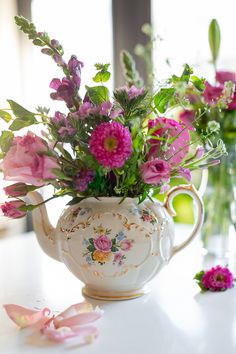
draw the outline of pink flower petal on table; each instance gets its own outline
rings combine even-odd
[[[93,326],[81,327],[74,327],[70,328],[71,327],[66,327],[61,327],[57,329],[55,329],[51,327],[46,327],[40,331],[48,338],[46,339],[48,339],[53,341],[62,343],[68,340],[69,339],[76,337],[80,337],[80,344],[85,344],[90,343],[97,337],[98,333],[97,329]]]
[[[56,316],[54,320],[54,324],[56,328],[60,327],[69,326],[69,327],[77,325],[83,325],[88,323],[93,322],[100,318],[102,314],[102,312],[99,308],[94,310],[92,305],[88,303],[85,302],[83,303],[76,304],[71,306],[63,312]]]
[[[5,304],[7,305],[3,305],[10,319],[15,323],[21,328],[32,326],[40,321],[45,320],[45,323],[48,319],[48,317],[51,311],[47,308],[44,308],[44,309],[40,311],[28,309],[14,304]]]

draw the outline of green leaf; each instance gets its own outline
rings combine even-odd
[[[130,53],[128,51],[124,50],[122,52],[121,50],[120,58],[123,69],[123,73],[124,77],[129,85],[130,86],[134,84],[135,86],[139,87],[143,87],[143,80],[140,75],[137,69],[136,68],[136,64],[134,59]]]
[[[93,66],[95,66],[96,70],[107,71],[110,65],[109,63],[105,64],[97,63]]]
[[[93,245],[90,245],[86,248],[91,252],[92,252],[96,250],[94,246]]]
[[[37,123],[37,121],[33,113],[27,110],[17,103],[11,100],[8,100],[8,102],[16,118],[10,126],[9,129],[15,131],[20,129],[31,125]]]
[[[195,275],[194,279],[200,281],[201,281],[204,274],[205,274],[204,270],[203,270],[199,272]]]
[[[19,210],[24,211],[31,211],[37,208],[38,206],[37,205],[29,204],[28,205],[24,205],[18,208]]]
[[[98,72],[93,79],[94,82],[107,82],[110,78],[111,75],[110,72],[106,71],[100,71],[102,72]]]
[[[212,57],[213,63],[215,64],[217,60],[219,52],[220,46],[221,37],[220,28],[218,23],[216,19],[212,19],[212,20],[209,27],[208,35],[208,39]]]
[[[66,180],[71,181],[72,179],[72,178],[65,175],[61,170],[57,169],[52,169],[53,175],[54,173],[56,177],[62,180]]]
[[[12,119],[11,115],[7,112],[3,111],[5,110],[0,110],[0,118],[1,118],[7,122],[7,123]]]
[[[185,64],[183,72],[180,79],[182,79],[180,80],[188,83],[190,78],[190,76],[193,72],[192,68],[187,64]]]
[[[41,47],[45,46],[45,44],[42,40],[38,39],[34,39],[36,40],[33,40],[33,44],[37,46],[41,46]]]
[[[190,80],[195,87],[196,88],[200,91],[202,91],[200,92],[204,91],[205,87],[205,79],[203,78],[199,78],[196,76],[191,76],[191,80]]]
[[[25,127],[32,125],[36,123],[36,119],[35,121],[34,118],[30,118],[30,117],[24,119],[18,118],[17,117],[9,127],[9,129],[13,131],[17,131]]]
[[[74,197],[73,199],[69,201],[66,205],[74,205],[80,202],[84,199],[86,198],[84,197]]]
[[[112,253],[113,252],[117,252],[119,249],[117,247],[113,246],[111,248]]]
[[[2,133],[0,137],[0,146],[3,153],[7,153],[11,146],[14,136],[14,134],[10,131],[2,131]]]
[[[112,245],[115,245],[116,243],[116,238],[112,238],[114,239],[111,239],[112,243]]]
[[[90,87],[86,86],[87,92],[92,102],[96,105],[101,104],[101,103],[109,100],[109,91],[107,87],[101,86]]]
[[[162,88],[154,97],[154,102],[155,106],[158,110],[160,113],[164,113],[168,107],[170,101],[173,97],[175,93],[175,89],[173,88]]]

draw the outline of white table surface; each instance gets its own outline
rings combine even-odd
[[[202,259],[200,251],[200,245],[197,240],[176,256],[170,263],[152,282],[152,292],[138,299],[116,302],[106,302],[87,299],[94,304],[98,304],[104,309],[104,316],[96,323],[101,335],[92,344],[81,347],[76,347],[66,344],[60,345],[40,340],[38,336],[29,336],[27,331],[19,330],[7,317],[1,305],[11,303],[33,308],[49,307],[55,311],[60,311],[73,304],[83,300],[81,293],[82,283],[71,274],[64,265],[51,259],[42,252],[37,243],[35,236],[31,233],[19,236],[13,236],[0,240],[0,354],[54,354],[58,353],[107,354],[236,354],[236,288],[220,293],[209,293],[201,294],[192,278],[202,267]],[[185,226],[178,226],[176,234],[183,235],[189,229]]]

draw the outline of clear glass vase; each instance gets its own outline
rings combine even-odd
[[[227,260],[232,256],[235,255],[236,245],[236,235],[235,233],[236,219],[236,157],[235,138],[225,140],[225,144],[228,152],[228,155],[221,158],[221,163],[213,167],[209,168],[208,175],[208,185],[204,196],[205,214],[205,222],[202,231],[202,239],[204,248],[207,254],[214,257]]]

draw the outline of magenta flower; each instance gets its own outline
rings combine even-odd
[[[18,218],[24,217],[26,214],[26,212],[24,211],[19,210],[18,208],[24,206],[25,204],[23,201],[19,200],[12,200],[14,201],[6,202],[0,206],[0,208],[2,211],[4,215],[4,216],[15,219]]]
[[[90,115],[90,114],[94,112],[93,111],[94,105],[90,102],[84,102],[80,107],[78,112],[79,114],[79,118],[83,119],[84,118],[85,118]]]
[[[104,252],[110,252],[112,245],[112,241],[105,235],[101,235],[95,239],[94,240],[94,245],[97,250]]]
[[[206,80],[205,85],[205,89],[203,93],[203,96],[206,102],[207,103],[211,106],[213,106],[217,104],[217,102],[223,94],[223,87],[221,86],[214,86],[210,85]]]
[[[217,71],[216,74],[216,81],[220,83],[222,85],[224,85],[225,82],[231,81],[235,83],[236,83],[236,74],[235,72],[223,71]]]
[[[93,170],[86,169],[82,169],[76,177],[75,180],[75,187],[77,191],[83,192],[87,190],[88,186],[89,183],[94,179],[95,173]]]
[[[181,112],[179,116],[179,120],[187,126],[190,130],[194,130],[193,129],[192,125],[195,119],[196,115],[195,111],[193,110],[185,110]]]
[[[159,185],[157,184],[168,182],[170,178],[171,168],[169,164],[165,161],[157,158],[152,160],[148,161],[142,165],[141,164],[140,170],[143,181],[148,184]]]
[[[100,164],[106,167],[113,168],[119,168],[123,166],[125,162],[130,156],[132,152],[132,141],[130,133],[128,129],[121,124],[117,122],[109,122],[98,125],[92,133],[89,142],[89,147],[92,154]]]
[[[63,78],[62,80],[55,78],[51,81],[51,82],[49,87],[57,91],[52,93],[51,92],[50,97],[54,100],[64,100],[69,108],[73,107],[74,103],[73,102],[73,97],[75,89],[75,85],[72,81],[67,78]]]
[[[183,130],[183,126],[175,120],[162,117],[157,118],[149,120],[148,125],[148,129],[151,130],[152,128],[152,135],[160,138],[165,137],[166,141],[171,140],[175,138],[165,150],[162,149],[162,144],[160,140],[150,139],[149,143],[151,146],[149,153],[149,158],[153,158],[158,157],[158,158],[168,160],[168,163],[173,166],[180,164],[187,155],[189,151],[190,134],[187,130]]]
[[[105,101],[107,102],[104,102],[100,105],[99,110],[99,114],[101,115],[108,116],[112,107],[112,103],[109,101]]]
[[[207,271],[201,271],[193,278],[197,280],[198,284],[202,290],[203,291],[209,290],[214,292],[219,291],[223,291],[233,287],[235,279],[234,280],[233,275],[227,267],[222,267],[219,265],[216,266]]]

